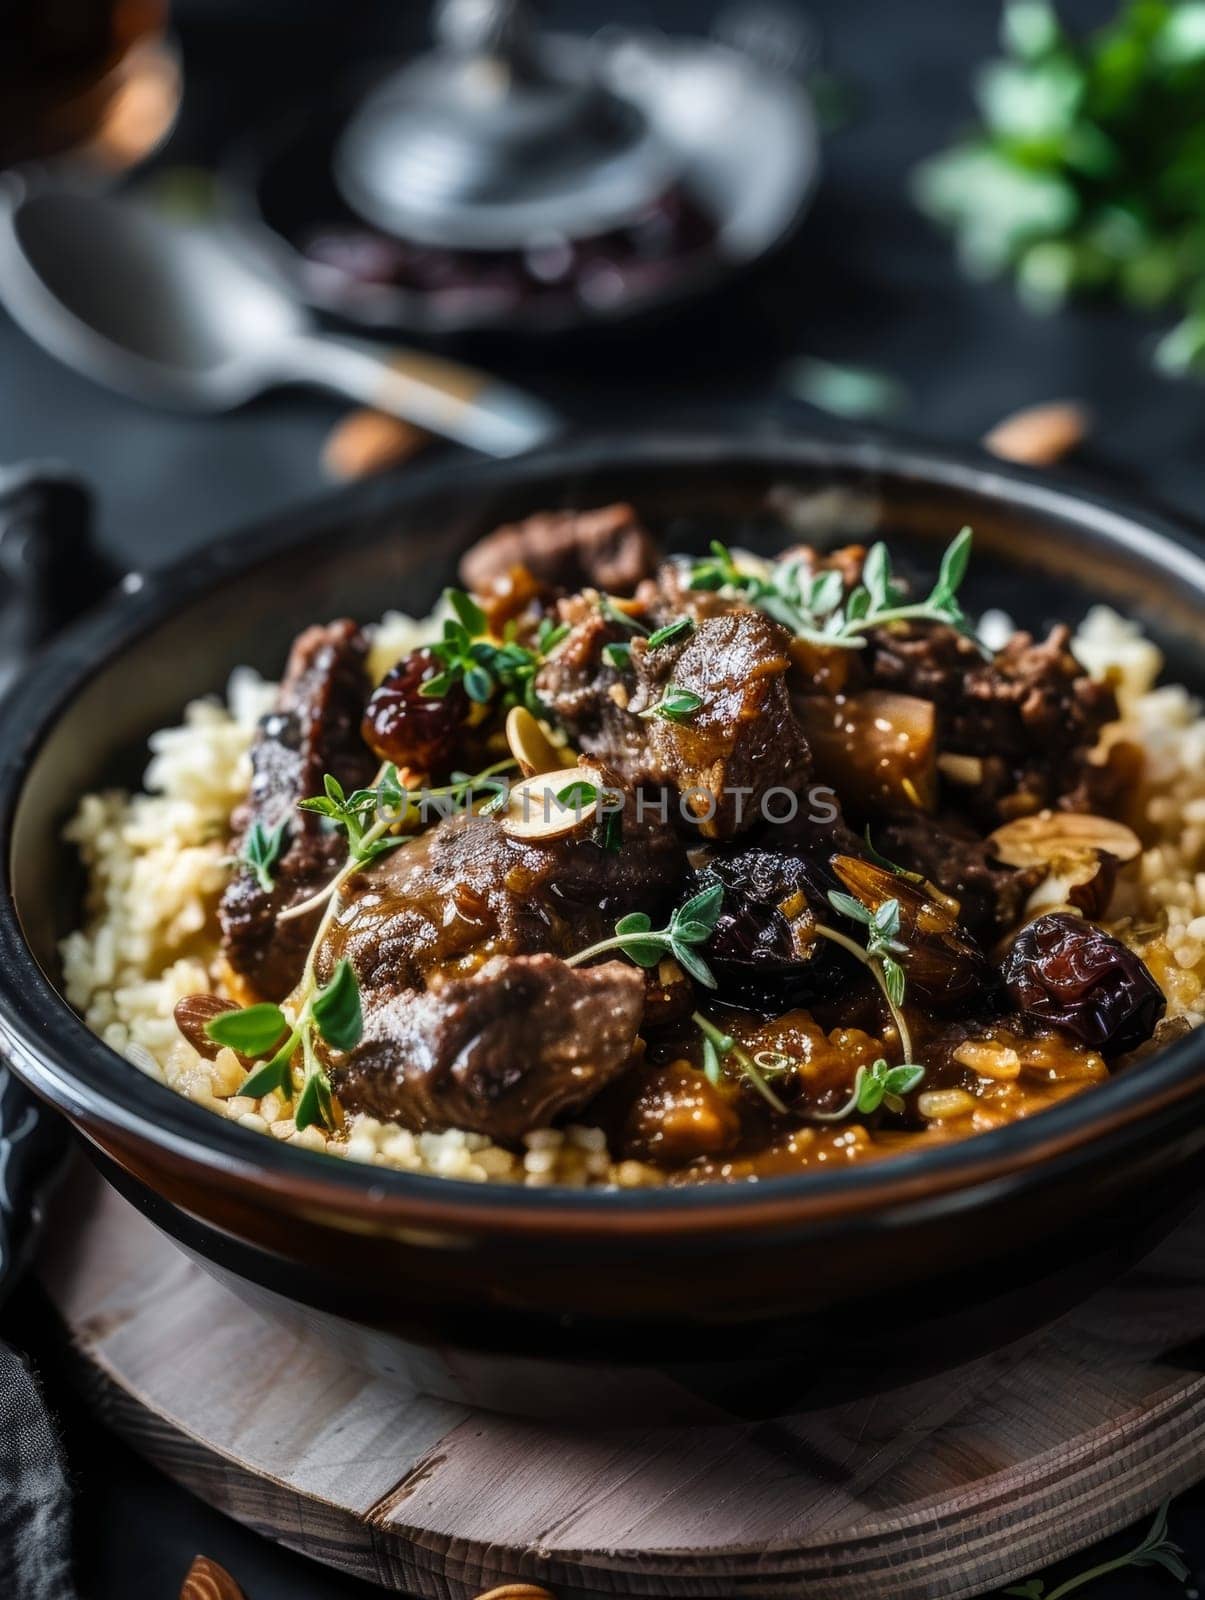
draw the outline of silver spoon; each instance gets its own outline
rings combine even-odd
[[[558,420],[541,402],[477,371],[416,352],[381,352],[321,333],[279,283],[250,263],[218,229],[174,225],[141,204],[54,188],[26,192],[14,182],[0,205],[0,299],[27,334],[57,358],[102,384],[147,403],[202,412],[229,410],[276,384],[299,383],[330,389],[489,455],[508,456],[529,449],[557,432]]]

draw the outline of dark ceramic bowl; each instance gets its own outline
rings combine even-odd
[[[80,793],[109,781],[136,781],[148,732],[176,721],[186,699],[221,687],[236,662],[276,673],[293,632],[311,619],[426,608],[452,573],[458,551],[498,521],[541,507],[632,499],[672,547],[781,539],[784,518],[799,536],[834,540],[881,530],[926,565],[965,521],[977,532],[969,604],[1001,604],[1025,624],[1077,617],[1097,598],[1141,619],[1167,651],[1169,678],[1202,687],[1205,554],[1192,537],[1152,516],[991,463],[876,442],[837,442],[781,436],[673,437],[582,444],[498,466],[454,463],[356,489],[290,518],[240,534],[119,594],[38,657],[0,715],[3,893],[0,897],[0,1040],[18,1075],[71,1119],[112,1181],[154,1220],[236,1287],[330,1333],[346,1353],[433,1390],[512,1410],[662,1417],[790,1409],[850,1384],[896,1381],[922,1364],[957,1360],[1055,1315],[1168,1223],[1196,1188],[1205,1136],[1205,1033],[1186,1038],[1138,1068],[1033,1119],[958,1144],[848,1169],[741,1185],[614,1193],[483,1186],[353,1165],[285,1146],[230,1124],[147,1079],[92,1036],[60,996],[56,942],[78,916],[78,871],[58,836]]]

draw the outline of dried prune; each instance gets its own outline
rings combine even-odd
[[[942,1013],[960,1010],[972,1003],[982,1004],[994,986],[994,974],[978,943],[946,908],[921,887],[875,863],[839,854],[833,858],[832,867],[846,890],[872,913],[892,899],[899,905],[898,961],[906,973],[910,997],[918,997]]]
[[[815,934],[816,912],[825,909],[827,888],[836,885],[825,869],[803,858],[754,848],[731,855],[716,855],[694,871],[685,893],[690,897],[719,883],[725,888],[721,911],[705,953],[725,1000],[737,1005],[774,1009],[810,1004],[831,994],[858,976],[855,962],[836,946]]]
[[[415,772],[433,774],[448,766],[455,752],[462,725],[468,710],[468,699],[461,685],[454,682],[441,697],[423,696],[421,688],[446,670],[428,648],[422,647],[402,658],[389,672],[368,701],[361,729],[363,739],[378,757]]]
[[[1083,1042],[1109,1055],[1132,1048],[1150,1038],[1167,1005],[1155,978],[1136,954],[1098,927],[1069,913],[1052,913],[1037,918],[1019,932],[1003,963],[1002,974],[1011,999],[1020,1012],[1065,1029]]]

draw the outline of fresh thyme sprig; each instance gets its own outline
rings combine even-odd
[[[454,616],[445,620],[442,639],[429,648],[444,669],[423,683],[418,691],[424,698],[443,698],[453,686],[460,684],[471,701],[485,705],[501,692],[503,704],[522,704],[535,713],[546,715],[534,694],[534,677],[544,659],[569,632],[568,624],[555,624],[551,618],[543,618],[537,631],[534,649],[516,642],[514,622],[508,623],[500,640],[490,636],[487,616],[468,593],[455,589],[448,589],[444,597]]]
[[[620,951],[641,967],[652,968],[666,955],[671,956],[694,979],[708,988],[716,988],[715,977],[697,949],[712,937],[721,910],[724,891],[722,885],[717,884],[695,896],[674,910],[666,928],[654,930],[649,915],[634,911],[616,922],[614,935],[568,958],[567,965],[575,966],[612,950]]]
[[[308,914],[326,904],[352,874],[371,861],[407,842],[407,837],[394,832],[414,819],[425,820],[424,811],[429,802],[446,801],[450,809],[460,809],[476,791],[494,790],[494,799],[484,810],[506,799],[506,788],[499,775],[515,767],[515,761],[509,757],[475,774],[456,773],[443,787],[412,790],[403,786],[394,763],[384,763],[374,785],[345,796],[341,785],[328,773],[324,778],[324,794],[299,801],[299,808],[324,816],[348,837],[348,858],[331,880],[311,897],[279,914],[277,921],[289,921]]]
[[[264,893],[271,893],[275,887],[274,868],[283,851],[285,835],[287,830],[287,819],[282,819],[273,829],[266,829],[259,820],[254,821],[246,834],[240,854],[239,860],[251,869]]]
[[[682,616],[658,628],[650,634],[642,623],[622,610],[607,595],[599,595],[598,605],[602,615],[636,637],[644,636],[648,651],[656,651],[672,643],[683,641],[693,633],[696,623],[688,616]],[[630,667],[632,644],[630,640],[610,642],[603,647],[602,656],[616,671],[624,672]]]
[[[308,797],[298,802],[299,809],[321,815],[347,836],[349,865],[361,866],[404,843],[404,839],[386,837],[389,827],[404,819],[409,803],[409,793],[402,784],[395,764],[389,762],[382,767],[373,786],[356,790],[349,797],[335,776],[324,774],[324,794]]]
[[[899,902],[894,899],[886,900],[873,913],[852,897],[839,891],[830,891],[828,897],[833,910],[867,928],[865,948],[843,933],[822,923],[817,923],[815,933],[842,947],[868,968],[882,991],[898,1033],[906,1065],[913,1065],[913,1052],[910,1032],[902,1010],[906,987],[906,974],[895,957],[907,949],[899,940],[901,913]]]
[[[858,1068],[849,1100],[835,1112],[814,1112],[812,1116],[821,1121],[840,1121],[856,1112],[865,1115],[872,1115],[882,1104],[897,1114],[905,1109],[904,1096],[918,1086],[925,1076],[925,1067],[912,1062],[891,1066],[885,1058],[877,1058],[868,1069],[864,1064]]]
[[[262,1004],[222,1014],[207,1023],[208,1037],[253,1058],[266,1057],[245,1082],[239,1092],[256,1098],[276,1090],[294,1099],[293,1060],[300,1048],[303,1060],[303,1078],[293,1118],[299,1131],[315,1123],[334,1127],[334,1110],[330,1082],[315,1049],[317,1037],[338,1050],[351,1050],[360,1039],[363,1023],[359,987],[354,970],[346,959],[339,962],[325,988],[317,985],[315,960],[338,907],[338,894],[347,879],[382,853],[405,843],[405,837],[390,837],[390,831],[420,812],[416,798],[444,797],[459,806],[477,789],[496,788],[506,797],[497,775],[516,764],[509,758],[476,775],[458,774],[443,789],[412,791],[403,786],[394,763],[385,763],[374,786],[348,794],[331,774],[324,777],[324,793],[298,803],[301,808],[323,816],[348,835],[348,860],[321,891],[278,915],[278,923],[325,908],[308,953],[301,983],[292,1000],[293,1020],[278,1005]]]
[[[300,1094],[296,1096],[294,1120],[299,1131],[317,1122],[331,1129],[335,1121],[330,1082],[316,1052],[316,1035],[341,1052],[353,1049],[362,1036],[363,1018],[360,991],[353,967],[346,959],[339,961],[328,983],[320,988],[313,978],[312,951],[292,1021],[280,1006],[263,1004],[221,1014],[206,1023],[206,1033],[214,1042],[253,1057],[267,1057],[242,1084],[240,1094],[256,1098],[279,1091],[291,1102],[296,1095],[291,1065],[298,1049],[302,1049],[304,1068]]]
[[[1073,1575],[1048,1592],[1042,1579],[1033,1578],[1005,1589],[1002,1593],[1022,1600],[1062,1600],[1075,1591],[1110,1573],[1131,1568],[1161,1567],[1182,1584],[1188,1581],[1190,1574],[1181,1547],[1168,1537],[1169,1501],[1164,1501],[1158,1510],[1150,1529],[1137,1546],[1110,1560],[1100,1563]]]
[[[879,964],[887,992],[896,1005],[902,1004],[906,987],[905,971],[894,958],[896,954],[905,953],[906,947],[899,939],[901,916],[900,903],[894,899],[885,900],[873,913],[853,897],[839,891],[829,891],[828,898],[832,907],[844,916],[864,926],[867,931],[866,955]]]
[[[728,548],[717,541],[711,544],[711,558],[694,563],[688,576],[691,588],[722,592],[757,606],[800,638],[820,646],[848,649],[864,649],[866,632],[896,621],[941,622],[974,636],[956,597],[969,563],[973,535],[970,527],[964,527],[943,554],[937,579],[928,597],[908,603],[904,589],[894,578],[887,546],[877,542],[868,552],[863,565],[862,582],[845,598],[842,578],[836,570],[813,574],[803,560],[793,558],[778,562],[763,573],[740,568]]]
[[[760,1057],[752,1055],[731,1036],[720,1029],[699,1011],[692,1013],[692,1020],[702,1033],[702,1069],[711,1084],[718,1086],[722,1079],[722,1061],[731,1058],[756,1091],[779,1114],[790,1115],[789,1109],[767,1082],[766,1071],[784,1071],[793,1069],[795,1063],[788,1057],[780,1057],[774,1067],[767,1068]]]

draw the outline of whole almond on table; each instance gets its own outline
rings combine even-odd
[[[1060,401],[1031,406],[1008,415],[993,427],[983,438],[984,447],[999,458],[1023,464],[1039,466],[1053,465],[1076,449],[1088,434],[1090,418],[1087,410],[1075,401]]]
[[[371,409],[357,409],[340,420],[327,437],[322,452],[322,464],[328,475],[341,480],[350,480],[380,472],[411,458],[426,446],[429,436],[413,424]]]
[[[542,1587],[527,1583],[520,1582],[495,1588],[476,1597],[476,1600],[556,1600],[556,1596],[550,1591]]]
[[[198,1555],[192,1563],[181,1587],[179,1600],[246,1600],[244,1593],[225,1569],[212,1559]]]

